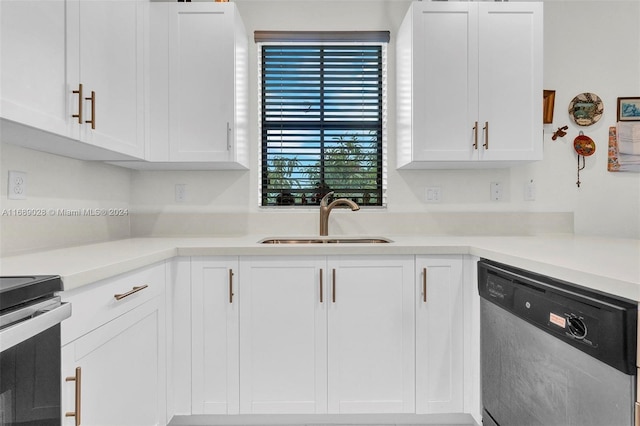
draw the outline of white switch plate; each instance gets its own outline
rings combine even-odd
[[[425,201],[429,203],[437,203],[441,201],[442,197],[442,191],[440,187],[426,187],[425,192]]]
[[[185,202],[187,197],[186,190],[186,184],[176,184],[175,187],[175,201],[178,202]]]
[[[27,198],[27,173],[19,171],[8,171],[8,199],[19,200],[23,200]]]
[[[503,187],[502,183],[498,182],[491,182],[490,191],[490,199],[493,201],[498,201],[502,200],[503,196]]]

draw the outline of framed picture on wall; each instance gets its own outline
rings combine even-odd
[[[555,90],[543,90],[543,124],[548,124],[553,123],[553,119],[555,98]]]
[[[617,100],[617,121],[640,121],[640,97],[619,97]]]

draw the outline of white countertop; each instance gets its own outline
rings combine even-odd
[[[61,276],[66,291],[80,286],[177,256],[254,255],[295,255],[404,254],[469,254],[490,259],[640,302],[640,240],[572,236],[499,237],[429,236],[387,236],[394,241],[388,244],[331,244],[259,245],[258,241],[266,236],[253,236],[229,238],[136,238],[52,250],[0,258],[0,274],[4,276],[52,274]]]

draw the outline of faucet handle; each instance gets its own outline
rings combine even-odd
[[[328,203],[329,198],[333,196],[334,195],[334,191],[331,191],[326,194],[325,194],[321,200],[320,205],[322,205],[326,206]]]

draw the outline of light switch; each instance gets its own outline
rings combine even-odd
[[[441,201],[442,194],[441,192],[441,188],[439,187],[426,187],[425,192],[425,198],[426,202],[431,203],[437,203]]]

